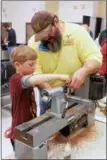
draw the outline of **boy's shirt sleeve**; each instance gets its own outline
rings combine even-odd
[[[23,76],[19,74],[17,75],[13,78],[12,79],[11,81],[10,79],[10,86],[11,84],[14,88],[18,89],[18,92],[20,92],[25,89],[31,87],[33,87],[29,80],[33,75],[29,75]]]
[[[99,48],[98,47],[95,43],[94,41],[88,33],[84,28],[80,27],[79,30],[78,36],[76,32],[76,43],[79,57],[82,63],[86,62],[88,60],[95,60],[99,62],[101,65],[102,63],[102,55]]]
[[[23,75],[18,74],[14,74],[11,78],[9,82],[9,86],[10,92],[17,90],[19,93],[23,91],[24,89],[22,86],[22,79]]]

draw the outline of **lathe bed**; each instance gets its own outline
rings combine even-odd
[[[15,154],[18,159],[47,159],[48,157],[48,138],[58,131],[64,135],[65,135],[65,130],[68,135],[71,133],[72,135],[73,130],[83,127],[89,127],[94,125],[95,109],[95,105],[93,101],[88,99],[87,98],[88,94],[86,94],[87,85],[74,93],[76,94],[74,95],[69,95],[68,88],[64,86],[65,87],[60,87],[49,90],[43,90],[41,96],[43,100],[47,100],[47,101],[51,100],[51,110],[42,116],[36,118],[28,122],[26,122],[16,127],[15,134]],[[81,95],[80,97],[80,93],[82,93]]]

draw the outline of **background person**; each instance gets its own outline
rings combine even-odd
[[[101,48],[101,52],[103,56],[103,60],[102,65],[99,70],[99,72],[105,76],[106,81],[107,83],[107,29],[106,29],[102,31],[99,36],[99,43]]]
[[[12,50],[16,45],[16,33],[14,29],[7,23],[5,23],[4,22],[3,27],[8,33],[8,38],[7,36],[4,40],[4,45],[5,43],[8,47],[6,48],[8,48],[9,60],[11,56],[11,52]]]
[[[81,25],[88,31],[88,32],[93,39],[93,34],[89,27],[89,24],[85,23]]]

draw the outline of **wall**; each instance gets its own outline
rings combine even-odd
[[[45,9],[50,12],[55,14],[58,15],[59,3],[58,1],[46,1],[45,4]]]
[[[105,1],[55,1],[49,0],[51,1],[2,1],[2,22],[12,22],[12,25],[15,30],[16,30],[17,36],[17,42],[20,43],[26,43],[26,22],[30,22],[31,18],[36,11],[42,10],[46,9],[46,10],[56,14],[58,15],[60,19],[62,19],[66,20],[70,22],[82,22],[82,19],[83,15],[87,15],[93,17],[91,22],[93,33],[94,31],[95,17],[100,17],[104,18],[102,24],[102,29],[105,28],[106,24],[106,6]]]
[[[44,10],[45,8],[45,1],[2,1],[2,22],[12,22],[12,27],[16,30],[17,38],[17,43],[25,43],[26,41],[26,25],[25,27],[26,22],[30,22],[31,21],[31,17],[32,17],[34,13],[40,10]]]
[[[66,20],[70,22],[77,22],[81,23],[82,21],[83,15],[93,16],[91,15],[93,15],[93,11],[94,3],[93,1],[59,1],[59,17],[62,19]]]
[[[107,2],[105,1],[96,1],[95,4],[96,4],[96,8],[95,13],[97,17],[100,17],[106,19],[106,9],[107,5],[106,7]]]
[[[86,15],[91,17],[90,20],[90,28],[92,31],[94,35],[95,33],[96,17],[98,17],[102,18],[102,20],[101,31],[106,28],[107,24],[106,17],[106,5],[107,7],[106,3],[107,3],[106,1],[59,1],[59,12],[58,12],[60,19],[63,19],[68,21],[69,22],[75,22],[82,23],[83,21],[83,15]]]
[[[107,26],[106,14],[107,8],[107,1],[98,1],[100,2],[96,2],[96,6],[95,15],[98,17],[104,18],[102,20],[102,25],[101,30],[105,29]]]

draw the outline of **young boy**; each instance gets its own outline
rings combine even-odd
[[[11,57],[12,63],[16,70],[16,72],[11,78],[9,82],[9,88],[11,97],[12,105],[12,123],[11,128],[7,129],[5,133],[5,137],[10,139],[13,146],[13,149],[15,149],[14,143],[15,135],[15,127],[20,124],[28,121],[36,117],[36,107],[35,102],[33,98],[33,86],[36,86],[44,82],[51,80],[57,79],[65,81],[68,80],[68,75],[58,74],[39,74],[33,75],[33,74],[35,67],[35,62],[37,58],[37,55],[35,51],[29,47],[24,45],[17,46],[19,47],[14,48],[11,54]]]

